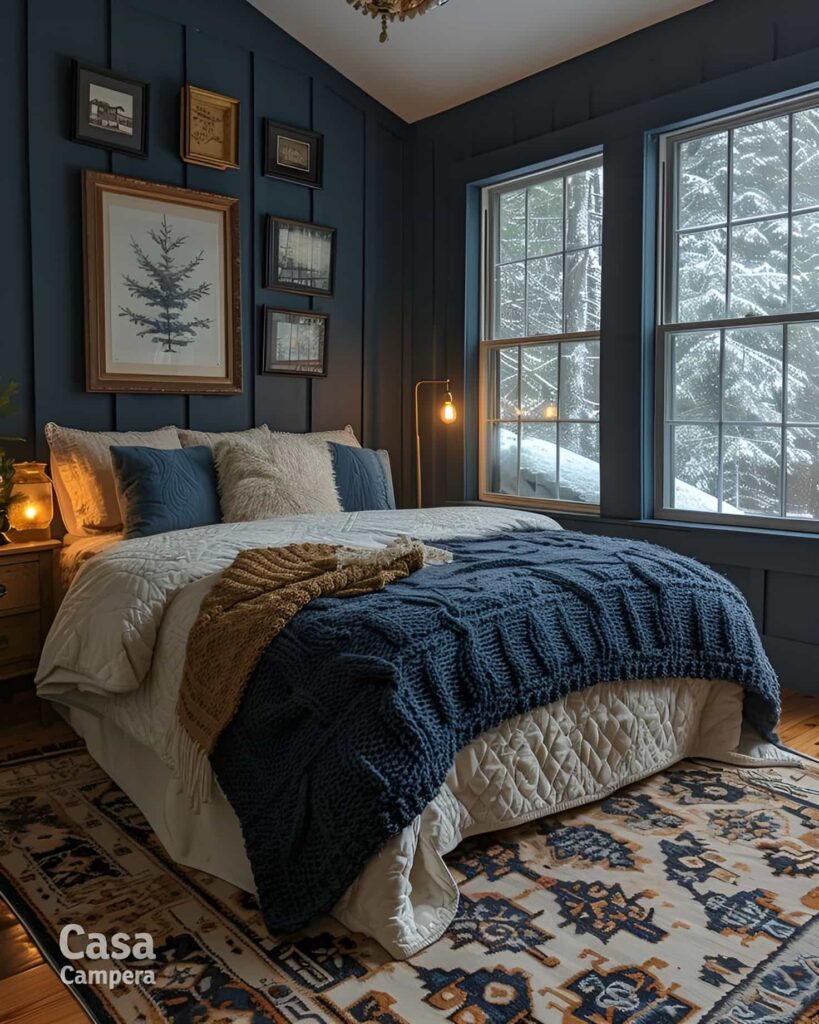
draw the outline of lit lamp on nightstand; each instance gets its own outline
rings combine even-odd
[[[429,385],[446,385],[446,398],[440,410],[440,418],[444,424],[451,425],[457,421],[457,412],[450,389],[450,379],[439,379],[437,380],[422,380],[417,382],[415,386],[415,417],[416,439],[416,470],[417,492],[417,507],[422,508],[421,454],[420,426],[419,413],[419,391],[422,386]]]
[[[52,484],[45,471],[45,463],[31,462],[15,463],[8,513],[9,529],[6,535],[9,541],[15,543],[48,540],[50,536],[50,527],[53,516],[53,507]]]

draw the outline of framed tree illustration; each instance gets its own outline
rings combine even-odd
[[[239,211],[238,199],[86,170],[83,177],[84,194],[86,321],[86,386],[88,391],[193,393],[239,393],[242,387],[240,312]]]

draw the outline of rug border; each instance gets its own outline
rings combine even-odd
[[[87,744],[78,736],[76,741],[65,741],[65,745],[55,744],[23,751],[16,755],[5,759],[0,759],[0,771],[8,767],[39,760],[60,756],[64,754],[76,752],[80,750],[87,750]]]
[[[31,918],[37,914],[26,901],[23,911],[13,897],[19,894],[5,873],[0,872],[0,899],[5,903],[21,924],[49,967],[53,970],[63,988],[67,990],[95,1024],[121,1024],[120,1020],[109,1012],[91,986],[84,984],[66,985],[59,977],[60,969],[70,963],[60,955],[58,942],[41,927],[39,921],[33,924]]]

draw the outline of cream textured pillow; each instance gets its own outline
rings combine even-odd
[[[244,431],[226,432],[211,432],[176,428],[182,448],[197,446],[207,446],[212,450],[219,441],[226,440],[236,440],[259,441],[263,440],[270,435],[269,427],[265,424]]]
[[[45,425],[45,435],[50,448],[52,474],[63,520],[69,533],[77,535],[92,535],[105,531],[122,529],[122,522],[110,452],[113,445],[138,446],[167,450],[181,448],[176,428],[171,426],[148,432],[94,432],[62,427],[52,422]]]
[[[309,433],[292,433],[276,431],[271,432],[274,437],[294,437],[313,442],[331,442],[356,447],[361,447],[352,426],[348,424],[343,429],[313,432]]]
[[[341,507],[336,489],[331,455],[328,446],[305,440],[306,436],[271,433],[269,437],[259,443],[240,440],[218,442],[214,450],[224,522],[252,521],[301,514],[319,514],[339,512]]]

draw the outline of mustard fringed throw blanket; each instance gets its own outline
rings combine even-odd
[[[209,799],[212,776],[209,759],[220,736],[236,714],[248,682],[265,648],[306,604],[317,597],[350,597],[375,592],[421,568],[425,561],[449,561],[449,553],[426,547],[420,542],[401,537],[386,548],[374,550],[345,548],[326,544],[296,544],[268,549],[241,551],[204,600],[188,639],[184,670],[169,753],[184,786],[196,804]]]

